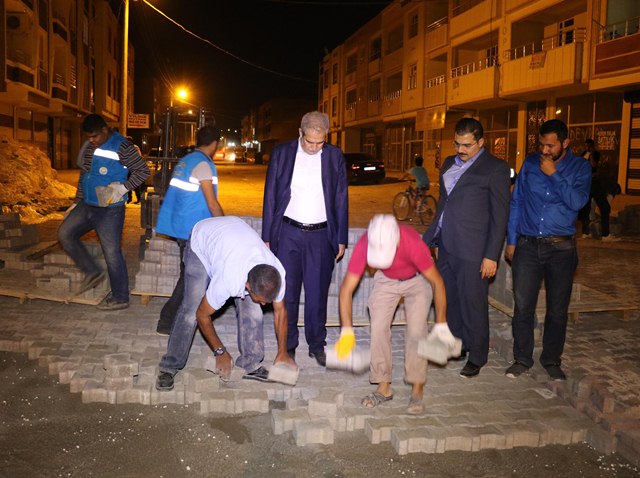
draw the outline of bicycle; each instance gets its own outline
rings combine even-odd
[[[409,216],[412,210],[418,217],[422,225],[430,225],[435,218],[437,202],[436,198],[432,195],[427,193],[420,188],[416,188],[410,183],[405,191],[397,193],[394,198],[392,204],[393,214],[398,221],[403,221],[407,219],[412,220]]]

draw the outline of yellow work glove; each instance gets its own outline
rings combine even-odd
[[[337,355],[338,359],[343,359],[350,355],[355,347],[355,337],[353,329],[350,327],[343,327],[341,331],[340,338],[335,344],[334,349]]]

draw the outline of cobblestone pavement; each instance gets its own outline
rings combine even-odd
[[[616,451],[636,465],[640,454],[640,388],[637,314],[625,323],[614,313],[581,314],[579,322],[570,325],[564,359],[569,379],[566,383],[548,382],[546,374],[537,364],[530,376],[514,380],[503,376],[511,351],[509,317],[492,309],[492,352],[479,377],[469,380],[457,375],[463,362],[451,362],[445,367],[429,366],[425,414],[417,417],[406,414],[410,388],[402,382],[403,327],[394,327],[392,335],[394,360],[394,399],[370,411],[359,406],[361,398],[372,390],[367,374],[357,375],[320,368],[301,345],[297,356],[301,371],[296,387],[242,380],[222,383],[216,375],[205,371],[212,363],[211,353],[198,333],[186,369],[177,375],[176,388],[170,392],[157,392],[154,387],[157,365],[166,348],[167,338],[154,334],[156,321],[164,299],[154,298],[144,307],[134,296],[129,310],[103,313],[90,306],[36,300],[23,304],[12,298],[0,297],[3,313],[0,350],[26,353],[81,397],[83,402],[159,404],[193,404],[201,414],[220,413],[230,415],[248,412],[270,413],[273,433],[289,433],[298,446],[316,443],[331,444],[339,434],[360,429],[372,443],[390,442],[398,454],[465,451],[586,442],[605,453]],[[613,295],[638,290],[632,267],[624,268],[623,263],[637,263],[638,247],[621,254],[612,247],[605,248],[581,247],[581,266],[577,280],[592,274],[589,287],[600,288],[599,282]],[[237,356],[235,316],[232,306],[216,319],[216,328],[233,356]],[[276,348],[271,314],[265,315],[266,365],[272,362]],[[368,345],[368,329],[357,328],[358,344]],[[612,280],[613,274],[595,274],[613,268],[625,276]],[[337,339],[338,330],[331,327],[328,338],[330,345]],[[269,400],[285,402],[284,407],[269,407]],[[611,288],[611,282],[622,282],[621,289]]]

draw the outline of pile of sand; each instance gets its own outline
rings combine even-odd
[[[57,180],[57,173],[51,166],[49,157],[35,146],[10,139],[3,139],[0,143],[0,203],[3,213],[16,212],[20,214],[21,221],[25,223],[36,223],[62,216],[60,211],[64,211],[71,203],[76,193],[76,188]]]

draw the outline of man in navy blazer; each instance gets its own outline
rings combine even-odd
[[[480,122],[472,118],[463,118],[456,124],[454,145],[458,155],[447,157],[440,172],[440,196],[435,220],[422,237],[429,246],[437,248],[437,265],[445,283],[447,299],[447,321],[454,336],[462,338],[463,344],[462,360],[468,354],[468,360],[459,374],[466,378],[475,377],[487,362],[489,345],[488,280],[495,275],[505,237],[509,209],[510,191],[510,169],[506,162],[491,155],[484,147],[483,128]]]
[[[305,292],[304,307],[305,338],[309,347],[309,356],[314,358],[322,366],[326,366],[325,344],[328,291],[335,262],[344,254],[348,239],[348,198],[345,162],[342,150],[325,142],[329,127],[329,119],[326,114],[315,111],[303,115],[298,139],[277,146],[272,152],[266,177],[263,208],[262,238],[282,263],[286,272],[285,303],[289,321],[287,347],[290,356],[294,357],[298,341],[298,315],[302,284]]]

